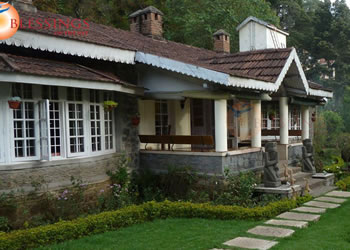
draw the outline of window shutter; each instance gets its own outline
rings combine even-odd
[[[51,161],[51,151],[50,133],[49,112],[49,100],[43,100],[39,102],[39,112],[40,130],[40,134],[41,154],[41,160],[44,160]]]

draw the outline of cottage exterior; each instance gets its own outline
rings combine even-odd
[[[20,186],[29,188],[32,181],[39,177],[50,183],[50,188],[58,188],[69,184],[70,176],[80,176],[88,183],[100,182],[107,179],[105,172],[114,165],[122,153],[130,154],[134,167],[165,171],[169,165],[194,167],[195,171],[221,175],[226,167],[234,171],[249,170],[261,170],[263,166],[262,152],[264,143],[271,140],[279,141],[280,158],[294,163],[301,155],[300,140],[312,137],[312,119],[315,106],[322,104],[325,98],[332,98],[332,92],[319,85],[307,81],[294,48],[286,48],[286,33],[260,20],[250,17],[239,26],[241,53],[229,53],[229,36],[223,29],[214,34],[215,52],[169,41],[162,39],[162,13],[151,6],[130,15],[130,32],[50,13],[37,11],[30,0],[13,4],[19,12],[23,24],[13,37],[0,42],[0,132],[0,189],[10,189]],[[183,144],[169,145],[147,141],[140,143],[139,135],[156,136],[147,138],[187,138]],[[114,111],[104,111],[103,101],[117,101],[119,105]],[[191,139],[200,136],[213,139],[211,143],[187,143]],[[10,107],[8,101],[17,96],[22,100],[19,107]],[[51,25],[45,28],[34,20],[44,20]],[[139,114],[141,121],[139,125],[133,124],[132,119]],[[275,119],[268,119],[273,112]]]

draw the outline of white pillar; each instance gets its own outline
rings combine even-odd
[[[224,152],[228,150],[227,143],[227,100],[215,100],[215,148],[216,152]]]
[[[302,106],[302,138],[303,140],[308,139],[310,138],[309,125],[309,107],[307,106]]]
[[[251,101],[252,109],[252,128],[251,141],[252,147],[256,148],[260,148],[261,146],[261,100],[253,100]]]
[[[288,97],[280,97],[280,103],[279,101],[280,107],[280,144],[287,145],[288,145],[289,141],[289,133],[288,114]]]

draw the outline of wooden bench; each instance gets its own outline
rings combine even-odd
[[[214,145],[214,141],[213,136],[192,136],[170,135],[166,135],[162,136],[156,135],[139,135],[140,142],[142,143],[146,143],[145,148],[147,151],[147,144],[151,143],[160,144],[167,144],[172,145],[170,150],[173,150],[174,145],[176,144],[180,144],[201,145],[208,145],[212,146]]]

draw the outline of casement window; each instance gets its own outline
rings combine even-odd
[[[155,104],[155,129],[156,135],[168,135],[169,124],[169,120],[168,103],[166,100],[157,100]]]
[[[68,153],[72,156],[81,154],[85,152],[85,143],[84,112],[84,106],[82,100],[83,100],[82,95],[82,89],[72,88],[67,88],[67,96],[68,100],[67,105],[67,109],[68,117],[67,115],[68,139]]]
[[[109,111],[104,111],[104,150],[109,151],[113,150],[114,148],[114,132],[113,121],[113,112]],[[113,100],[113,93],[109,92],[104,92],[104,101]]]
[[[59,101],[59,94],[58,87],[54,86],[42,86],[42,97],[45,101],[40,105],[40,110],[41,130],[45,129],[45,125],[48,129],[48,139],[47,144],[48,150],[47,154],[50,155],[49,158],[62,157],[64,156],[63,145],[62,109],[62,102]],[[43,140],[44,134],[42,130],[41,132],[42,136],[42,149],[43,149],[45,142],[43,144]],[[47,120],[48,125],[43,122],[44,116]]]
[[[38,159],[40,154],[39,151],[38,128],[39,127],[35,125],[38,123],[38,107],[37,103],[33,101],[32,92],[32,86],[28,84],[12,84],[12,96],[17,96],[23,98],[19,108],[12,110],[13,126],[14,158],[23,160]]]
[[[103,108],[100,102],[100,92],[96,90],[90,90],[90,123],[91,148],[92,152],[98,152],[102,151],[102,116],[101,114],[103,110]]]
[[[289,119],[289,129],[292,130],[301,130],[301,111],[300,106],[292,105],[294,106],[290,106]]]
[[[278,103],[272,103],[268,104],[262,105],[262,112],[261,116],[262,122],[262,129],[265,130],[276,130],[280,129],[280,114],[279,107]],[[273,115],[273,119],[269,119],[272,118]]]

